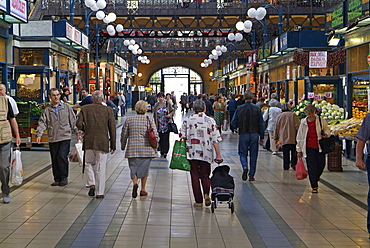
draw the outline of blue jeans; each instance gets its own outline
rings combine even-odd
[[[370,206],[369,208],[370,204],[370,155],[368,155],[366,161],[366,166],[368,181],[369,187],[368,192],[367,203],[368,207],[367,220],[367,229],[370,234]]]
[[[259,138],[259,134],[257,133],[244,133],[239,135],[238,153],[240,157],[240,161],[243,169],[248,168],[248,154],[250,158],[250,163],[248,176],[253,177],[255,177],[254,176],[256,172],[256,167],[258,154]]]

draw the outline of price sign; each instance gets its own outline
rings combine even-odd
[[[315,95],[314,98],[314,100],[321,100],[322,98],[322,96],[320,95]]]
[[[325,98],[332,98],[332,92],[326,92],[325,94]]]
[[[308,93],[307,97],[310,98],[314,98],[314,92],[308,92]]]

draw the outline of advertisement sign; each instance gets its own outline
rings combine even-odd
[[[321,100],[322,98],[322,96],[320,95],[315,95],[314,98],[314,100]]]
[[[81,45],[81,32],[79,30],[75,29],[74,30],[74,42],[79,45]]]
[[[310,52],[309,55],[309,68],[326,68],[327,66],[327,52],[325,51],[322,51],[318,52]]]
[[[68,23],[66,21],[66,38],[67,38],[72,41],[74,40],[74,27]]]
[[[308,97],[310,99],[314,98],[314,92],[308,92],[307,98]]]
[[[10,15],[11,15],[16,18],[25,22],[29,21],[28,20],[27,16],[28,14],[27,8],[27,4],[26,0],[10,0]]]
[[[288,48],[288,37],[287,33],[284,33],[284,34],[280,36],[280,51],[282,51]]]
[[[81,32],[82,40],[82,45],[85,49],[89,49],[89,43],[88,36],[82,33]]]
[[[7,1],[5,0],[0,0],[0,10],[7,11]]]
[[[332,98],[332,92],[326,92],[325,94],[325,98]]]

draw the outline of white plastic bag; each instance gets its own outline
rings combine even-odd
[[[21,153],[19,149],[17,149],[13,151],[13,157],[11,165],[10,182],[15,186],[20,186],[22,183],[24,174],[22,164],[21,157]]]
[[[75,147],[77,151],[77,156],[80,167],[81,166],[83,165],[83,161],[84,151],[82,149],[82,143],[83,142],[79,141],[75,144]]]
[[[228,129],[228,121],[225,119],[224,118],[222,129],[223,131],[227,131]]]

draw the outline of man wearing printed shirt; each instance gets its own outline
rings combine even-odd
[[[187,149],[187,158],[191,166],[190,170],[193,192],[195,200],[194,207],[203,207],[203,197],[200,185],[200,179],[202,185],[205,202],[206,207],[210,205],[211,201],[209,196],[211,180],[210,181],[211,164],[213,160],[213,148],[216,153],[216,161],[222,161],[222,159],[218,142],[222,141],[220,133],[213,118],[208,117],[204,112],[206,111],[206,107],[204,101],[200,100],[196,100],[193,104],[193,107],[195,114],[188,116],[184,119],[179,136],[186,141]]]
[[[250,90],[247,90],[244,95],[245,103],[242,105],[238,106],[234,115],[231,123],[234,128],[239,128],[239,136],[238,153],[240,157],[240,161],[243,169],[242,180],[246,181],[249,176],[249,181],[255,181],[254,177],[256,172],[256,168],[258,153],[258,140],[260,139],[259,143],[262,145],[264,140],[264,130],[262,113],[260,108],[251,102],[253,101],[254,95]],[[248,154],[250,159],[249,168],[248,167]]]
[[[370,114],[367,114],[363,121],[359,130],[356,136],[357,140],[358,139],[356,147],[356,166],[361,169],[365,169],[366,167],[368,179],[368,183],[370,186],[370,144],[366,142],[370,140]],[[367,228],[369,235],[370,235],[370,214],[369,210],[370,202],[370,188],[369,186],[367,201],[368,205],[367,222]],[[366,150],[367,154],[366,163],[366,165],[363,159],[364,148],[366,144]],[[370,236],[369,237],[370,240]]]
[[[67,157],[70,149],[70,144],[72,132],[73,131],[77,132],[76,121],[76,117],[71,106],[60,101],[60,94],[58,89],[53,88],[49,90],[49,96],[51,103],[45,109],[41,115],[38,124],[36,136],[36,142],[40,145],[42,136],[46,128],[48,131],[49,145],[52,163],[52,170],[54,178],[54,182],[50,186],[64,186],[68,184],[68,179],[69,166]],[[77,139],[81,139],[80,135]]]

